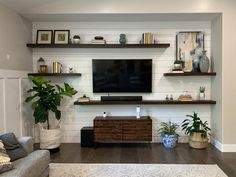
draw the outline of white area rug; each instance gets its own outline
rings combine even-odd
[[[171,164],[96,164],[76,163],[72,164],[68,163],[50,163],[50,173],[49,177],[228,177],[217,165],[193,165]]]

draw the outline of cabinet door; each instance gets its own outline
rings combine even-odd
[[[147,119],[149,120],[137,120],[123,121],[122,125],[123,133],[123,138],[122,136],[123,141],[152,141],[152,123],[151,119]]]
[[[94,136],[95,142],[100,142],[105,141],[103,142],[110,141],[121,141],[122,139],[122,123],[121,121],[111,120],[95,120],[94,125]]]

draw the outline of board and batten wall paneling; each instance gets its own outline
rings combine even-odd
[[[135,110],[136,106],[141,106],[141,115],[151,115],[153,122],[153,141],[157,142],[161,140],[157,132],[161,121],[166,121],[171,120],[174,122],[180,123],[186,118],[185,115],[190,114],[194,111],[198,112],[203,119],[211,122],[211,106],[207,105],[114,105],[74,106],[72,103],[84,94],[88,96],[92,99],[98,100],[102,96],[107,95],[106,93],[102,94],[94,94],[92,88],[92,59],[153,59],[153,71],[152,94],[132,94],[128,93],[112,94],[110,95],[142,95],[145,100],[165,99],[166,94],[172,94],[175,99],[186,90],[192,95],[194,99],[198,99],[199,87],[206,86],[206,98],[211,100],[211,77],[164,77],[163,73],[171,71],[175,57],[175,37],[178,31],[203,31],[205,34],[205,50],[211,51],[211,21],[205,21],[189,22],[187,21],[177,21],[173,22],[33,22],[32,40],[35,41],[36,35],[38,29],[69,29],[71,33],[71,37],[76,34],[81,35],[81,43],[88,43],[97,35],[103,35],[108,43],[119,43],[119,33],[126,33],[128,43],[138,43],[143,32],[152,32],[158,42],[170,43],[170,47],[166,49],[93,49],[33,49],[33,70],[37,72],[37,61],[41,56],[45,59],[50,73],[52,70],[52,63],[56,61],[62,63],[64,72],[68,72],[68,67],[73,67],[76,72],[82,73],[82,77],[56,77],[58,78],[49,77],[49,79],[58,84],[62,84],[66,82],[72,85],[79,93],[72,98],[67,98],[63,100],[60,108],[62,112],[62,119],[61,123],[62,131],[62,142],[80,142],[80,129],[84,126],[93,126],[93,118],[106,112],[110,115],[121,115],[126,116],[136,115]],[[181,137],[179,142],[186,142],[187,138],[179,127],[178,131]],[[210,59],[211,52],[207,52]]]
[[[28,80],[27,73],[29,73],[25,71],[5,70],[0,70],[0,126],[0,133],[13,132],[18,136],[33,136],[33,126],[32,111],[29,104],[24,103],[26,91],[29,88],[30,84]]]

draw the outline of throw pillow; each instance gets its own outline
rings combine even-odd
[[[12,162],[13,161],[23,157],[27,156],[27,152],[25,150],[18,141],[15,135],[13,134],[15,133],[5,133],[7,134],[0,135],[0,141],[1,139],[3,143],[8,155],[9,155],[9,156]]]
[[[10,162],[10,158],[7,154],[3,144],[1,140],[0,141],[0,174],[7,171],[11,170],[13,167],[12,163]]]

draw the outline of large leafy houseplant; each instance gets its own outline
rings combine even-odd
[[[163,145],[167,148],[172,148],[176,146],[176,141],[177,143],[178,137],[179,136],[176,132],[176,131],[179,126],[178,124],[174,123],[173,123],[170,121],[166,122],[161,122],[161,127],[158,131],[159,134],[161,134],[162,140]]]
[[[27,91],[30,95],[24,100],[27,102],[32,102],[32,107],[34,111],[33,115],[35,119],[35,123],[47,123],[47,129],[50,129],[49,116],[49,111],[51,111],[55,114],[55,118],[58,120],[62,119],[61,118],[61,111],[57,107],[61,105],[61,101],[63,98],[63,96],[67,96],[71,97],[77,93],[77,91],[67,83],[64,83],[64,87],[62,87],[56,84],[52,84],[51,81],[48,80],[42,77],[29,77],[33,84],[32,88]]]
[[[182,130],[184,130],[186,135],[190,135],[190,136],[194,134],[192,133],[200,133],[202,138],[207,138],[208,134],[209,136],[210,134],[211,129],[208,127],[208,123],[207,121],[203,122],[195,111],[194,113],[193,111],[193,115],[187,115],[185,116],[192,118],[190,119],[185,119],[182,123]]]

